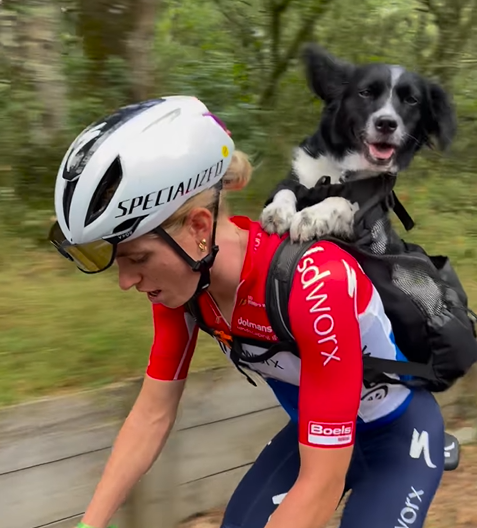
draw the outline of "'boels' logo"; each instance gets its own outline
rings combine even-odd
[[[310,444],[327,446],[336,445],[348,445],[352,443],[353,437],[353,429],[354,425],[353,422],[337,423],[309,422],[308,435],[308,441]]]

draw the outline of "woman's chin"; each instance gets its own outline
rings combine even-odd
[[[189,299],[182,299],[176,296],[160,295],[158,301],[154,301],[153,305],[154,304],[161,304],[167,308],[172,309],[176,309],[184,305]]]
[[[180,307],[186,304],[193,295],[194,291],[189,294],[184,295],[184,293],[176,294],[170,291],[160,290],[156,290],[152,292],[148,292],[147,296],[149,301],[153,304],[159,304],[171,309],[175,309]]]

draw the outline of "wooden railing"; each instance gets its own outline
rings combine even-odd
[[[135,488],[130,497],[115,519],[120,528],[168,528],[192,514],[224,505],[241,477],[268,441],[288,420],[265,384],[254,389],[235,369],[223,368],[190,374],[176,426],[162,454],[154,466]],[[132,404],[140,386],[140,379],[123,384],[77,394],[51,398],[8,408],[0,411],[0,516],[2,528],[73,528],[86,508],[101,474],[116,435]]]

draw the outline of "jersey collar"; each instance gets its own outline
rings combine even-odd
[[[261,252],[266,234],[263,230],[258,222],[253,221],[249,218],[244,216],[234,216],[229,219],[233,223],[239,228],[249,232],[246,253],[240,278],[241,283],[251,278],[251,274],[256,267],[255,264]]]

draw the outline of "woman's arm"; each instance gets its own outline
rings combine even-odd
[[[301,466],[299,476],[297,480],[269,521],[266,528],[281,528],[293,526],[293,528],[322,528],[327,526],[338,505],[343,493],[345,476],[350,462],[353,447],[331,450],[327,450],[300,444],[300,450]]]
[[[140,393],[129,415],[125,421],[119,433],[101,479],[82,521],[96,528],[106,528],[110,520],[127,496],[131,489],[148,470],[161,452],[176,418],[177,409],[184,387],[185,381],[159,381],[146,376]]]
[[[164,446],[177,415],[177,410],[183,391],[191,360],[197,340],[198,328],[192,318],[181,308],[172,310],[160,305],[153,305],[154,327],[154,339],[145,378],[140,393],[115,442],[112,453],[92,500],[83,518],[83,522],[96,528],[105,528],[132,488],[148,470],[156,459]]]
[[[333,514],[341,498],[354,444],[357,412],[359,408],[362,384],[362,357],[359,325],[357,315],[357,277],[362,273],[353,258],[332,243],[320,243],[305,254],[298,265],[291,293],[289,309],[291,327],[300,351],[301,363],[299,409],[299,434],[301,465],[299,475],[295,484],[272,516],[267,528],[320,528],[326,526]]]

